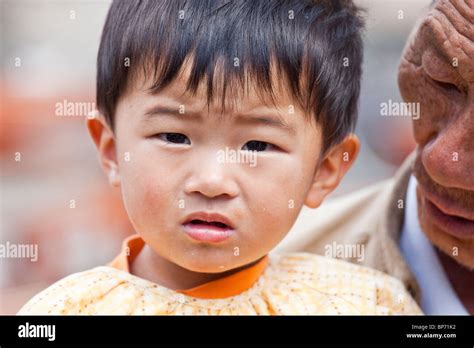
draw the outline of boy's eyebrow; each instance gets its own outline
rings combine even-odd
[[[282,129],[292,134],[296,134],[296,129],[294,125],[290,124],[282,117],[278,114],[271,114],[265,113],[261,116],[254,115],[250,113],[246,114],[238,114],[234,117],[242,123],[257,124],[262,124]],[[203,117],[201,113],[191,110],[187,110],[181,114],[178,108],[176,108],[160,105],[151,107],[144,115],[146,119],[162,116],[184,117],[187,119],[193,119],[197,121],[202,121]]]

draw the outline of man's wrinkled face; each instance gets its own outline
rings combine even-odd
[[[185,79],[178,79],[162,92],[152,95],[145,88],[135,88],[121,99],[116,110],[116,142],[122,192],[126,208],[133,226],[151,248],[162,257],[192,271],[209,273],[222,272],[248,264],[267,254],[287,234],[297,217],[313,179],[322,141],[319,127],[311,123],[295,105],[294,114],[289,106],[296,104],[282,93],[276,106],[264,105],[254,92],[237,102],[238,107],[222,112],[219,103],[211,104],[208,109],[203,88],[195,96],[183,95]]]
[[[419,220],[424,231],[433,244],[462,264],[474,269],[474,23],[474,0],[452,0],[450,1],[438,1],[419,27],[405,50],[399,72],[399,83],[402,96],[406,102],[420,102],[421,117],[413,122],[415,138],[418,146],[414,173],[418,181],[417,195]]]

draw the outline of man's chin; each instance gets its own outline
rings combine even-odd
[[[461,239],[452,234],[445,231],[434,223],[428,211],[425,200],[418,193],[417,197],[418,201],[418,214],[421,227],[426,236],[430,242],[444,253],[460,264],[474,271],[474,239]]]

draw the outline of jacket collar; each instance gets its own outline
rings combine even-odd
[[[404,222],[408,184],[413,171],[413,166],[416,156],[416,152],[412,152],[406,159],[395,175],[388,192],[387,198],[380,208],[380,213],[379,217],[376,221],[375,232],[373,236],[375,246],[369,256],[373,258],[371,263],[379,265],[379,269],[401,280],[414,298],[419,304],[421,299],[421,292],[418,284],[400,250],[400,238]]]

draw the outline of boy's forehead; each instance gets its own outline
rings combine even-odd
[[[308,122],[302,111],[293,102],[288,95],[279,91],[273,100],[269,97],[261,98],[255,91],[255,85],[248,85],[248,92],[237,95],[227,94],[224,107],[219,98],[213,99],[211,103],[207,103],[205,84],[201,84],[195,94],[186,91],[187,77],[182,75],[170,83],[167,87],[160,91],[155,93],[151,91],[152,82],[142,78],[133,90],[129,91],[127,98],[132,97],[131,104],[135,112],[139,113],[137,119],[140,123],[145,125],[163,116],[167,117],[172,116],[188,120],[202,120],[209,117],[223,117],[234,122],[252,125],[264,125],[280,129],[294,136],[298,133],[298,129],[302,130],[306,128]]]
[[[291,114],[286,116],[278,109],[272,109],[266,106],[259,106],[254,108],[249,111],[238,111],[234,110],[225,113],[220,110],[215,111],[208,108],[197,107],[192,104],[188,105],[180,104],[174,99],[161,95],[156,97],[153,103],[146,107],[141,118],[145,124],[150,120],[164,117],[175,117],[189,121],[196,121],[201,122],[209,117],[213,118],[217,115],[235,123],[251,125],[265,125],[285,131],[292,135],[296,135],[299,128],[303,128]]]
[[[288,85],[273,67],[270,72],[272,81],[271,92],[260,88],[253,77],[246,73],[242,81],[234,80],[227,81],[227,87],[224,95],[223,86],[223,76],[217,64],[212,85],[212,98],[208,101],[208,88],[205,78],[200,82],[196,91],[192,91],[187,88],[189,80],[192,63],[188,58],[175,79],[170,82],[166,87],[156,92],[151,89],[155,83],[151,74],[146,75],[146,69],[140,69],[129,86],[128,92],[150,100],[165,101],[194,109],[224,113],[244,113],[256,109],[271,109],[289,113],[303,112],[298,101],[289,91]]]

